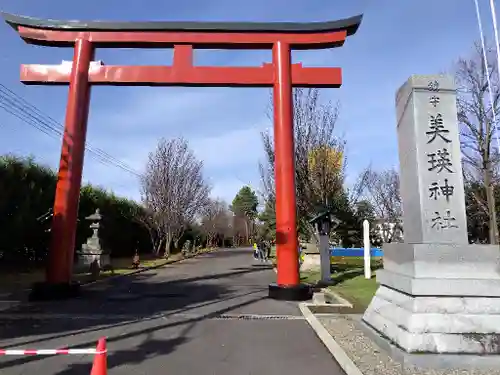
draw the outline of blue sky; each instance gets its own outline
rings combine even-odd
[[[339,66],[343,68],[343,86],[339,89],[326,89],[321,92],[324,100],[341,101],[341,113],[337,132],[348,140],[348,181],[354,180],[358,172],[370,163],[380,169],[397,166],[397,153],[394,99],[396,90],[412,74],[433,74],[451,70],[455,60],[470,53],[473,42],[479,38],[473,0],[240,0],[126,1],[0,0],[0,9],[8,12],[44,18],[63,19],[238,21],[298,21],[303,22],[333,20],[364,13],[364,18],[358,33],[348,39],[343,47],[330,50],[294,53],[293,60],[308,66]],[[205,161],[205,172],[213,187],[213,195],[230,201],[243,184],[249,184],[256,190],[260,189],[257,162],[263,155],[259,132],[273,127],[266,115],[270,92],[266,89],[226,88],[167,88],[95,87],[93,91],[87,139],[93,147],[100,148],[139,171],[143,170],[149,151],[154,149],[158,138],[184,136],[199,157]],[[19,82],[19,64],[24,63],[59,63],[72,57],[72,49],[53,49],[26,45],[5,23],[0,23],[0,82],[61,123],[64,118],[67,87],[22,86]],[[33,154],[37,160],[55,168],[59,163],[60,141],[47,136],[0,109],[0,153]],[[84,180],[111,189],[120,195],[139,200],[139,184],[136,176],[118,168],[101,164],[88,153],[85,160]],[[108,64],[170,64],[172,57],[169,50],[98,50],[96,58]],[[204,51],[195,53],[195,63],[205,65],[258,65],[271,59],[270,51]],[[487,35],[492,35],[488,0],[479,0]]]

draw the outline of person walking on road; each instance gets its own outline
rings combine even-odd
[[[265,262],[265,256],[262,247],[262,242],[258,242],[260,243],[258,245],[256,241],[253,246],[254,250],[254,259],[258,260],[261,262]]]
[[[256,260],[260,259],[259,258],[259,251],[258,246],[256,242],[254,242],[253,245],[253,258]]]
[[[259,243],[258,248],[260,253],[261,261],[263,262],[267,262],[268,258],[266,252],[266,245],[264,240],[261,240]]]

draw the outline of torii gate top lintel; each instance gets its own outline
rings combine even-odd
[[[108,21],[69,21],[46,19],[48,20],[0,12],[6,22],[17,31],[26,42],[38,45],[61,46],[71,46],[77,38],[89,38],[95,46],[109,48],[117,47],[122,48],[128,46],[142,48],[167,47],[176,44],[189,44],[196,48],[247,49],[270,49],[277,40],[289,43],[292,49],[319,49],[330,48],[342,45],[346,37],[355,34],[362,20],[362,15],[334,21],[302,23],[289,22],[205,22],[171,21],[151,21],[147,22],[133,21],[120,22]]]
[[[327,22],[301,23],[281,22],[273,23],[229,22],[141,22],[69,21],[45,20],[2,13],[7,23],[12,26],[27,43],[55,47],[76,47],[74,51],[84,51],[86,64],[90,64],[88,82],[93,85],[202,86],[272,87],[274,80],[274,64],[265,63],[259,67],[206,67],[193,65],[193,49],[236,49],[240,50],[275,49],[278,43],[285,47],[285,56],[293,50],[321,49],[342,46],[347,36],[355,33],[362,19],[361,15],[341,20]],[[174,56],[172,66],[129,66],[105,65],[101,62],[91,62],[96,48],[174,48]],[[290,61],[292,85],[296,87],[340,87],[342,80],[340,67],[306,67]],[[28,65],[21,65],[21,81],[26,84],[40,84],[63,85],[70,83],[70,71],[68,65]],[[81,53],[76,52],[74,62]]]

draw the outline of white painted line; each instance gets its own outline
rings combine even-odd
[[[299,303],[299,308],[306,320],[319,338],[335,359],[343,370],[345,371],[346,375],[364,375],[340,346],[333,338],[310,310],[307,304],[302,302],[303,303]]]

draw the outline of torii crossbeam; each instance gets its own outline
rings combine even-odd
[[[347,37],[356,33],[362,19],[361,15],[346,19],[328,22],[304,23],[280,22],[276,23],[224,22],[143,22],[67,21],[45,20],[3,13],[3,17],[27,43],[46,46],[75,48],[72,64],[48,65],[21,65],[21,81],[26,84],[51,85],[69,85],[67,110],[54,207],[49,256],[45,283],[37,285],[33,290],[33,299],[60,298],[77,294],[78,286],[71,281],[75,243],[76,225],[83,164],[91,85],[165,86],[228,87],[272,87],[274,100],[275,181],[276,190],[277,282],[269,286],[269,297],[280,299],[301,300],[311,297],[309,288],[300,284],[296,211],[292,87],[341,87],[341,68],[329,67],[307,67],[291,63],[291,50],[323,49],[341,46]],[[174,48],[174,57],[172,66],[109,66],[93,60],[95,48]],[[254,67],[227,67],[197,66],[193,64],[193,49],[273,49],[273,62]]]

